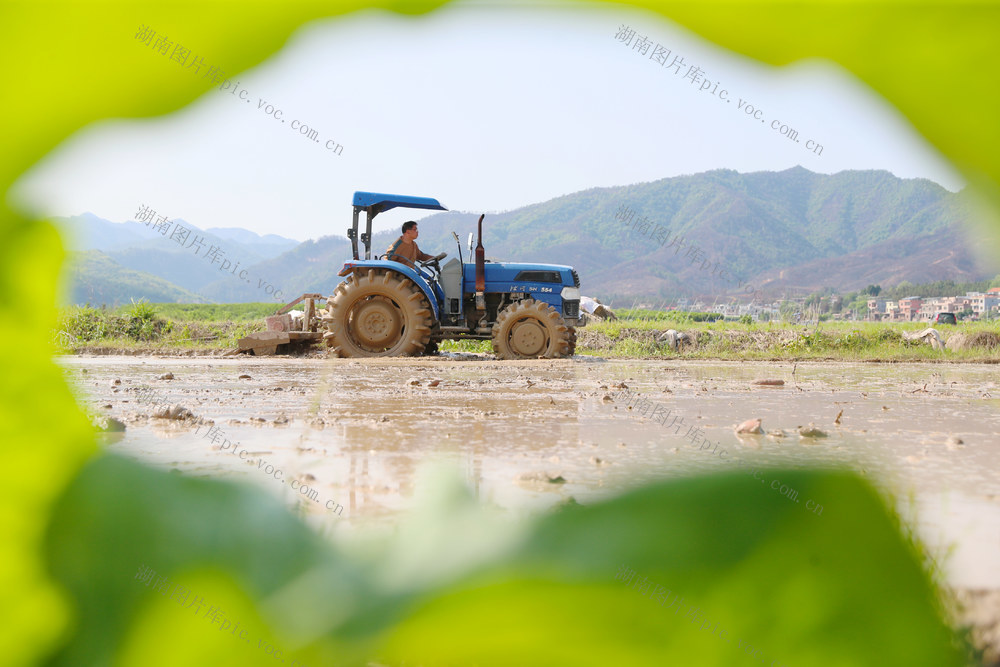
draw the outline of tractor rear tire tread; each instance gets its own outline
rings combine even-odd
[[[561,358],[570,356],[571,331],[557,310],[547,303],[528,298],[508,306],[500,313],[492,330],[492,347],[498,358],[508,360],[538,358]],[[537,352],[528,353],[517,349],[517,344],[512,341],[511,333],[516,324],[533,320],[537,323],[544,332],[544,343]]]
[[[386,270],[370,269],[364,275],[352,274],[336,287],[333,297],[329,299],[331,315],[330,330],[333,334],[329,340],[331,356],[350,358],[357,357],[415,356],[423,353],[429,342],[433,320],[430,305],[420,288],[410,279],[395,272]],[[361,342],[358,332],[351,330],[359,324],[351,318],[364,312],[366,303],[371,302],[373,297],[380,297],[379,302],[388,301],[395,310],[389,320],[398,318],[399,326],[394,326],[391,320],[389,336],[382,349],[376,349]]]

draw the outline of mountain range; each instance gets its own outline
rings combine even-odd
[[[633,185],[591,189],[486,217],[483,243],[490,259],[572,265],[580,272],[583,293],[608,301],[653,303],[678,297],[787,296],[806,294],[829,286],[843,291],[860,289],[869,284],[895,285],[904,280],[916,283],[947,279],[970,281],[995,276],[998,264],[977,258],[969,248],[985,244],[967,241],[975,215],[966,193],[953,193],[926,179],[901,179],[885,171],[846,171],[826,176],[797,167],[780,172],[741,173],[723,169]],[[224,259],[214,262],[140,222],[114,223],[86,214],[57,221],[71,235],[72,303],[118,303],[134,299],[227,302],[270,301],[260,286],[268,283],[291,299],[304,292],[333,293],[343,261],[351,257],[347,236],[327,236],[301,243],[275,235],[260,236],[243,228],[198,228],[175,220],[210,244],[222,249],[230,263],[247,272],[246,280],[222,270]],[[418,242],[424,252],[457,254],[452,229],[462,238],[474,230],[478,214],[448,211],[422,218]],[[381,254],[398,235],[398,230],[373,234],[373,252]],[[661,232],[662,244],[642,232],[638,220]],[[349,225],[350,206],[344,205],[344,229]]]

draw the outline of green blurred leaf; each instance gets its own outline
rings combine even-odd
[[[846,474],[781,471],[771,475],[799,492],[797,503],[740,474],[662,483],[590,506],[570,506],[521,529],[507,529],[469,497],[454,496],[448,505],[435,506],[391,544],[346,555],[325,545],[275,502],[250,489],[154,471],[114,457],[104,457],[88,465],[57,508],[51,531],[52,570],[78,603],[78,625],[56,664],[105,664],[124,643],[132,656],[170,656],[161,664],[174,664],[190,652],[166,646],[182,636],[214,657],[228,645],[210,623],[182,621],[187,611],[169,601],[147,608],[157,594],[134,580],[139,562],[180,584],[207,567],[233,580],[205,597],[210,603],[240,610],[285,649],[337,656],[347,664],[361,664],[373,656],[391,664],[670,664],[731,665],[750,657],[740,654],[740,640],[758,648],[767,659],[790,665],[961,665],[950,631],[938,617],[935,593],[910,546],[899,535],[882,502],[867,485]],[[703,611],[689,620],[614,579],[623,564]],[[728,632],[729,642],[702,629],[703,616]],[[805,498],[825,500],[822,516],[805,508]],[[274,658],[253,652],[239,659],[254,664]],[[171,627],[171,634],[154,634],[151,619]]]
[[[175,582],[186,586],[184,573],[206,569],[227,573],[244,590],[260,599],[322,563],[337,564],[320,538],[268,496],[252,488],[158,471],[117,457],[106,456],[87,463],[55,510],[47,539],[53,573],[73,596],[78,613],[68,646],[56,660],[56,664],[76,665],[108,663],[123,641],[136,612],[153,594],[150,588],[135,581],[135,574],[142,564]],[[164,647],[147,645],[148,655],[159,655]],[[202,634],[192,630],[192,638]]]
[[[773,474],[805,497],[829,499],[821,517],[744,476],[723,476],[659,484],[592,507],[572,507],[540,521],[518,552],[430,596],[409,619],[390,632],[386,653],[389,662],[408,660],[426,664],[668,664],[735,665],[751,659],[737,648],[737,637],[762,650],[768,659],[787,665],[961,665],[960,655],[950,647],[951,633],[937,617],[934,593],[909,546],[900,539],[882,503],[865,484],[848,475],[783,471]],[[617,581],[614,575],[623,564],[684,599],[729,633],[730,644]]]

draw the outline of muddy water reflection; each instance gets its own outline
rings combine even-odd
[[[457,463],[481,499],[517,511],[541,509],[572,496],[582,502],[648,480],[737,467],[694,448],[683,437],[609,399],[620,383],[684,417],[685,426],[698,426],[708,438],[752,465],[841,466],[857,470],[900,499],[903,511],[914,513],[922,535],[942,555],[949,544],[957,545],[948,567],[949,578],[959,585],[1000,586],[1000,392],[996,365],[808,363],[636,362],[593,360],[501,363],[468,357],[376,361],[230,358],[212,360],[99,357],[60,360],[86,409],[115,416],[129,423],[125,437],[108,448],[148,462],[196,475],[242,478],[297,505],[321,531],[347,530],[352,526],[393,524],[411,504],[417,467],[432,460]],[[218,448],[188,425],[147,418],[151,406],[136,401],[139,386],[149,386],[221,428],[227,437],[283,469],[285,480],[296,479],[345,507],[342,519]],[[784,435],[736,437],[733,424],[759,416],[765,431],[782,431]],[[828,434],[826,438],[801,438],[796,430],[811,423]],[[751,384],[764,378],[785,380],[782,388]],[[175,380],[156,379],[170,370]],[[837,511],[832,498],[823,511]]]

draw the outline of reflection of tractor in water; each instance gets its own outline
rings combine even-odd
[[[339,275],[347,277],[327,300],[327,310],[322,319],[329,330],[324,336],[333,353],[342,357],[401,356],[433,353],[442,339],[491,339],[495,353],[502,359],[555,358],[573,355],[576,343],[575,327],[584,325],[586,316],[580,313],[579,277],[571,267],[558,265],[494,263],[485,260],[482,242],[482,215],[479,219],[479,239],[474,262],[463,263],[461,243],[458,248],[459,257],[439,266],[446,252],[413,268],[400,262],[371,258],[372,221],[377,214],[398,207],[446,210],[436,199],[356,192],[353,201],[353,226],[347,231],[353,247],[353,260],[346,262]],[[358,236],[359,213],[366,212],[366,231]],[[359,258],[358,239],[364,244],[364,259]]]

